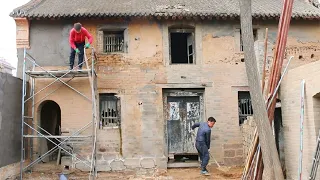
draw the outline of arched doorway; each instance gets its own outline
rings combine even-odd
[[[61,123],[61,110],[59,106],[56,102],[49,100],[43,102],[40,107],[40,127],[43,128],[39,131],[44,135],[50,135],[48,134],[55,135],[60,135]],[[56,146],[53,143],[48,140],[44,138],[40,138],[40,156],[44,154]],[[56,151],[49,156],[48,156],[42,159],[42,163],[43,162],[55,161],[57,158],[57,151]],[[58,145],[58,141],[53,138],[49,138]]]

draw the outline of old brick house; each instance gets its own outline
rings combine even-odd
[[[23,48],[28,47],[27,51],[42,66],[48,70],[68,69],[68,57],[70,49],[68,41],[69,32],[74,22],[81,22],[94,37],[93,45],[98,55],[96,66],[100,107],[101,127],[98,131],[97,156],[98,166],[121,157],[124,163],[117,168],[153,167],[166,168],[176,163],[169,163],[184,156],[192,159],[196,152],[193,146],[194,136],[190,130],[190,125],[196,121],[204,121],[208,116],[213,116],[218,120],[212,132],[212,152],[219,162],[228,165],[243,165],[242,135],[239,126],[244,116],[252,115],[252,111],[244,111],[239,104],[250,108],[250,100],[241,44],[238,1],[217,0],[213,1],[199,0],[195,1],[127,0],[103,0],[87,1],[79,0],[75,5],[72,1],[58,0],[33,0],[10,13],[17,23],[17,45],[19,58],[18,67],[18,76],[22,76]],[[287,56],[292,55],[296,57],[290,66],[292,68],[318,60],[320,56],[320,31],[319,26],[320,10],[302,1],[298,0],[294,3],[293,16],[288,39]],[[81,119],[91,119],[91,105],[81,97],[73,94],[67,87],[62,87],[44,100],[40,99],[48,92],[42,91],[36,99],[35,112],[41,114],[41,110],[49,100],[60,114],[61,132],[71,132],[86,123]],[[263,43],[265,28],[269,28],[269,47],[268,60],[272,58],[272,45],[276,40],[278,19],[282,8],[282,0],[254,0],[252,7],[253,12],[255,45],[260,67],[263,54]],[[90,94],[89,82],[81,79],[76,79],[69,82],[86,94]],[[38,79],[35,88],[37,92],[50,83],[50,79]],[[116,114],[111,114],[111,120],[105,120],[103,114],[111,109]],[[40,145],[34,148],[35,153],[40,153]],[[100,171],[109,170],[107,166],[101,166]],[[41,122],[41,115],[37,115],[36,122]]]

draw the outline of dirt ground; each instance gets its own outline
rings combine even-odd
[[[166,172],[160,172],[152,173],[138,174],[132,171],[118,172],[102,173],[98,173],[98,177],[95,179],[101,180],[105,179],[110,180],[122,179],[135,180],[176,180],[201,179],[205,180],[209,179],[220,180],[239,179],[241,178],[243,167],[235,167],[229,168],[227,172],[225,172],[225,169],[222,170],[215,167],[208,167],[208,169],[211,174],[210,176],[204,176],[200,174],[200,168],[180,168],[170,169]],[[25,173],[23,179],[32,180],[59,180],[59,174],[61,171],[57,168],[50,168],[50,170],[42,171],[35,171],[31,173]],[[88,173],[80,172],[71,172],[67,176],[69,180],[85,180],[89,179],[88,177]],[[12,178],[9,180],[13,180],[17,178]]]

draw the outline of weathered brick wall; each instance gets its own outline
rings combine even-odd
[[[245,72],[243,64],[240,60],[241,54],[233,54],[223,57],[223,55],[230,54],[229,51],[234,51],[235,47],[232,30],[228,33],[232,36],[217,38],[212,35],[220,36],[223,30],[216,30],[208,25],[196,25],[196,36],[204,43],[196,43],[197,48],[201,53],[197,53],[196,59],[197,65],[166,65],[168,58],[168,41],[162,36],[167,33],[167,29],[171,22],[161,27],[154,22],[140,20],[131,22],[128,24],[129,42],[128,54],[118,55],[99,55],[98,70],[99,79],[98,88],[102,91],[118,93],[121,99],[122,105],[123,156],[128,157],[151,156],[160,156],[164,154],[165,145],[163,140],[164,134],[163,124],[165,123],[162,114],[163,114],[162,87],[184,88],[196,87],[199,88],[205,88],[206,104],[205,104],[207,116],[213,116],[217,118],[218,122],[213,131],[213,143],[212,151],[218,161],[224,162],[224,145],[229,146],[238,145],[241,138],[241,134],[238,123],[238,111],[224,111],[223,108],[228,106],[233,109],[237,109],[237,91],[230,86],[246,86]],[[96,36],[95,26],[97,26],[97,22],[83,24]],[[213,44],[220,44],[219,48],[211,45]],[[229,129],[223,128],[228,125]],[[201,85],[206,83],[206,87]],[[228,102],[223,100],[228,98]],[[137,104],[142,101],[142,105]],[[233,164],[230,160],[228,164]],[[220,64],[216,67],[214,64]],[[181,78],[182,75],[187,78]],[[221,134],[229,134],[224,136]]]
[[[163,116],[163,88],[204,88],[205,117],[213,116],[218,120],[212,131],[212,152],[218,161],[230,165],[241,165],[243,161],[243,154],[241,130],[239,126],[238,113],[238,90],[248,90],[247,78],[243,59],[243,53],[239,52],[238,41],[239,34],[234,29],[240,24],[231,20],[229,24],[219,21],[198,23],[187,21],[181,23],[194,26],[196,42],[196,65],[169,65],[169,48],[168,27],[176,23],[172,21],[159,22],[154,20],[138,19],[131,20],[97,20],[83,21],[82,23],[92,34],[95,39],[93,45],[98,50],[98,27],[103,25],[114,26],[120,24],[127,27],[128,39],[128,53],[106,55],[98,52],[99,60],[96,67],[98,75],[98,89],[100,93],[116,93],[121,99],[121,127],[122,133],[121,146],[123,158],[130,159],[130,163],[139,163],[142,157],[150,157],[155,159],[150,161],[149,166],[155,160],[156,164],[162,167],[166,167],[166,160],[165,156],[166,148],[165,131],[164,126],[166,122]],[[75,96],[68,88],[64,87],[48,98],[57,102],[62,109],[63,129],[69,130],[80,127],[83,122],[79,118],[79,110],[83,119],[91,118],[91,105],[79,96]],[[120,155],[118,149],[120,140],[116,130],[98,130],[98,154],[102,164],[108,166],[101,169],[106,169],[111,162],[105,156],[111,153],[115,156]],[[309,46],[311,42],[316,46],[320,45],[312,40],[319,39],[319,35],[313,36],[317,24],[311,23],[305,26],[294,22],[290,29],[289,37],[294,39],[302,45]],[[275,41],[276,35],[276,23],[259,23],[258,36],[258,41],[263,41],[265,27],[269,28],[269,40],[272,45]],[[88,94],[90,93],[88,84],[76,80],[72,80],[74,84]],[[31,35],[31,44],[44,44],[43,40]],[[259,53],[259,67],[261,67],[261,49],[262,43],[255,43]],[[50,82],[41,80],[37,82],[39,89]],[[60,56],[52,54],[55,58],[65,64],[66,59],[61,60]],[[288,45],[294,47],[296,42],[289,41]],[[306,35],[302,37],[296,33],[303,31]],[[41,54],[48,53],[49,49],[42,49]],[[65,25],[63,31],[67,33],[66,28],[71,26]],[[43,28],[46,24],[36,25]],[[32,55],[38,53],[34,50]],[[306,64],[310,61],[302,61]],[[43,57],[47,63],[48,59]],[[66,36],[63,32],[61,36]],[[109,151],[104,152],[104,148]]]
[[[120,150],[121,146],[120,141],[120,137],[119,135],[120,133],[118,128],[114,129],[100,129],[98,132],[97,137],[99,137],[97,142],[98,146],[97,147],[97,153],[98,159],[113,159],[119,156],[120,154]]]
[[[241,143],[235,144],[235,143],[233,144],[224,144],[224,165],[229,166],[239,166],[243,165],[244,160],[243,151],[243,144]]]
[[[303,160],[302,169],[303,179],[308,179],[312,162],[316,147],[316,142],[319,130],[319,105],[318,107],[319,101],[318,94],[320,91],[320,86],[319,82],[320,74],[319,67],[320,69],[320,62],[319,61],[298,67],[289,71],[284,80],[281,87],[282,113],[284,130],[285,148],[285,154],[287,173],[288,179],[296,179],[298,176],[299,155],[300,143],[300,112],[301,80],[305,79],[306,83],[305,92],[305,113],[304,120],[303,143]],[[318,174],[320,172],[318,168]]]

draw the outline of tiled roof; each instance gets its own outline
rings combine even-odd
[[[10,16],[15,17],[44,18],[50,18],[91,17],[137,16],[168,16],[166,17],[177,16],[187,17],[194,16],[217,17],[239,17],[240,12],[239,7],[239,0],[31,0],[30,2],[13,10]],[[283,0],[252,0],[252,9],[253,17],[258,18],[272,18],[279,17],[282,9]],[[320,19],[320,9],[317,8],[307,3],[303,0],[295,0],[294,3],[292,18],[293,18]]]
[[[5,58],[0,57],[0,67],[1,65],[11,70],[15,69],[11,64],[4,59]]]

